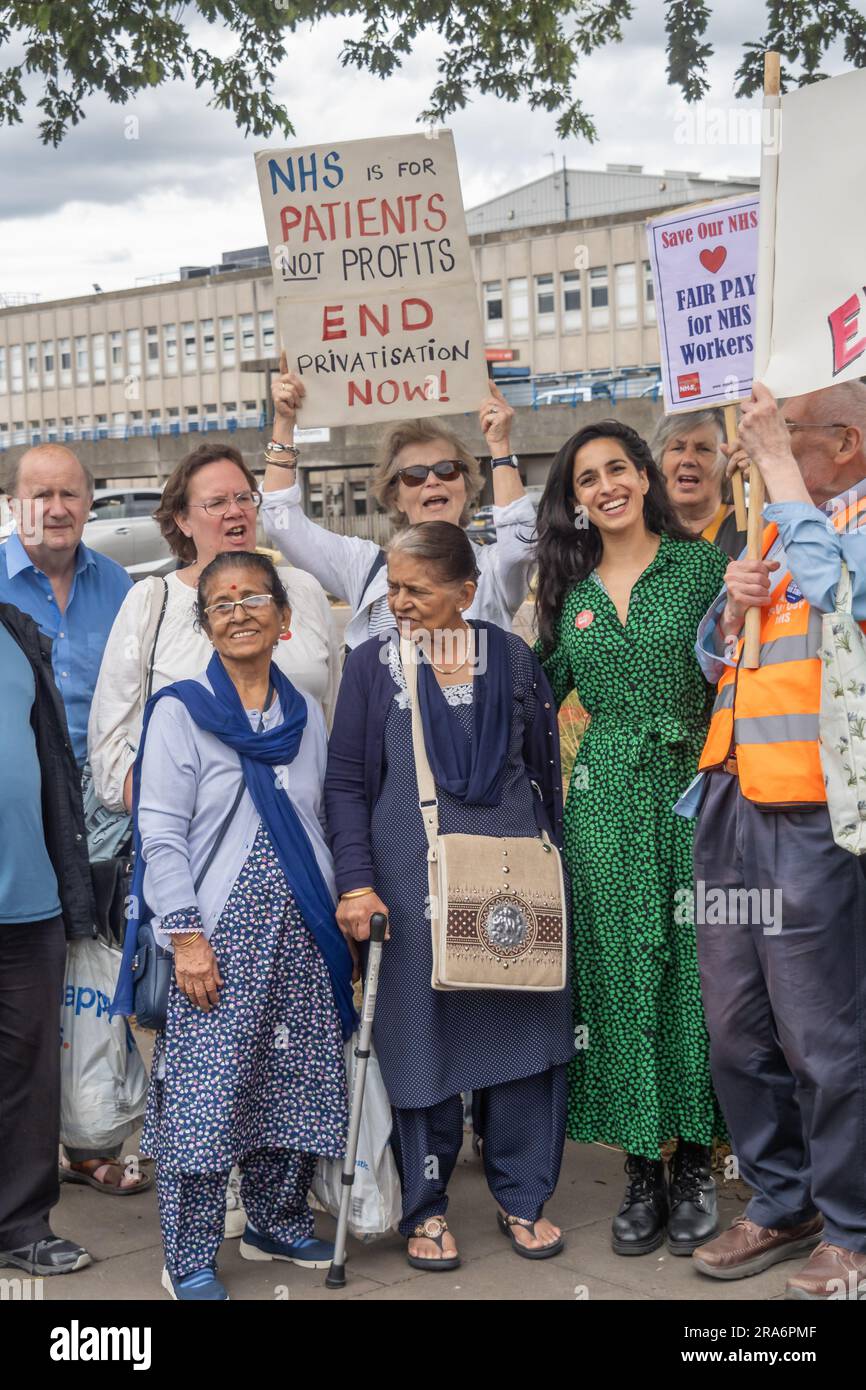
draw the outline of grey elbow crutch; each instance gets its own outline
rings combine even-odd
[[[332,1289],[344,1287],[346,1283],[345,1267],[349,1212],[353,1186],[366,1078],[366,1070],[369,1057],[381,957],[388,918],[382,913],[373,913],[370,919],[370,940],[358,1042],[354,1053],[356,1061],[353,1078],[348,1135],[341,1179],[342,1186],[333,1260],[325,1280],[325,1286]]]

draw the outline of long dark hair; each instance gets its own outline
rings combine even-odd
[[[649,530],[681,540],[694,540],[693,536],[682,527],[670,502],[663,478],[644,439],[628,426],[616,420],[606,420],[584,427],[569,439],[554,458],[539,506],[537,521],[538,578],[536,596],[536,618],[543,656],[555,647],[557,623],[568,591],[591,573],[602,557],[603,543],[599,530],[587,520],[583,527],[576,526],[576,501],[573,482],[574,462],[577,453],[584,445],[597,439],[610,438],[619,441],[634,466],[648,475],[649,485],[643,505],[645,523]]]

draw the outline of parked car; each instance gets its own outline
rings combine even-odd
[[[89,520],[127,519],[135,517],[151,517],[159,503],[163,492],[159,487],[139,487],[98,489],[94,494]]]
[[[496,543],[496,533],[493,521],[493,507],[489,505],[481,508],[470,520],[465,529],[471,540],[482,545]]]
[[[123,566],[134,580],[153,574],[165,573],[164,564],[169,570],[174,564],[174,558],[157,524],[150,515],[129,516],[111,516],[89,521],[84,527],[83,540],[89,547],[107,556]]]
[[[597,382],[590,384],[579,384],[549,388],[538,393],[534,402],[536,406],[556,404],[570,405],[602,398],[612,401],[611,388],[607,383]]]

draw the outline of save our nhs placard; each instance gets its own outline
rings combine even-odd
[[[452,133],[440,130],[432,137],[423,133],[258,152],[256,165],[274,277],[277,322],[290,367],[306,383],[303,426],[347,425],[475,410],[488,387],[481,324]]]
[[[721,406],[749,397],[752,387],[755,335],[759,195],[754,194],[680,210],[647,220],[647,236],[654,285],[665,413]]]

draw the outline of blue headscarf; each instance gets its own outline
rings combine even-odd
[[[349,949],[337,925],[331,895],[318,865],[313,847],[288,794],[279,787],[272,769],[295,760],[307,720],[307,702],[273,662],[270,667],[270,679],[279,700],[283,722],[271,730],[254,733],[239,695],[216,651],[206,670],[213,694],[197,680],[182,680],[162,689],[148,701],[144,715],[142,735],[133,771],[133,802],[135,865],[131,894],[135,915],[127,922],[122,963],[111,1014],[134,1013],[131,966],[136,950],[138,925],[152,916],[143,898],[144,864],[137,815],[140,791],[141,765],[149,721],[156,703],[167,696],[181,700],[197,727],[210,732],[238,754],[247,789],[267,831],[304,922],[313,935],[328,969],[345,1039],[358,1027],[352,994],[352,964]]]
[[[495,624],[473,621],[470,625],[476,633],[476,658],[485,657],[473,682],[473,738],[469,736],[452,712],[428,662],[422,659],[419,668],[419,699],[427,756],[436,784],[464,803],[491,806],[499,804],[502,777],[508,756],[511,732],[512,684],[506,632]]]

